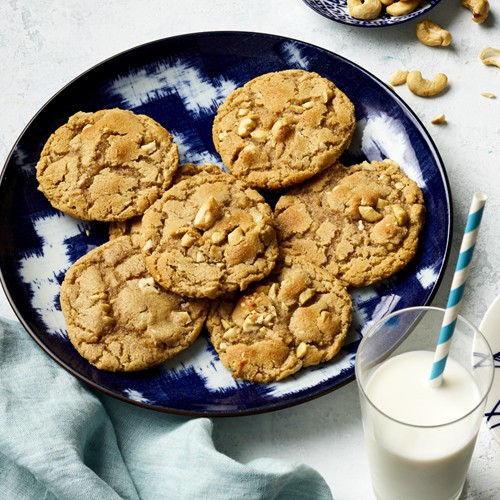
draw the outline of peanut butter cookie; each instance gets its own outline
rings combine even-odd
[[[289,266],[280,265],[267,279],[253,285],[243,293],[215,301],[210,310],[207,323],[212,342],[224,366],[233,372],[233,377],[255,382],[267,383],[284,379],[304,367],[315,365],[332,359],[338,352],[343,344],[349,328],[352,316],[352,304],[350,296],[340,282],[321,269],[311,264],[302,263]]]
[[[221,172],[189,176],[175,184],[154,204],[145,213],[142,218],[141,243],[147,266],[156,281],[166,288],[182,295],[214,298],[224,293],[247,288],[249,284],[267,276],[274,266],[278,253],[278,246],[274,226],[272,210],[259,193],[229,174]]]
[[[60,299],[70,341],[82,356],[99,369],[114,371],[135,371],[145,369],[169,359],[192,344],[202,329],[209,306],[209,301],[202,299],[187,299],[159,287],[149,273],[140,252],[128,236],[122,236],[94,249],[74,263],[67,272],[60,291]]]
[[[174,177],[172,181],[172,185],[186,178],[194,175],[203,174],[218,174],[224,171],[219,166],[214,164],[206,163],[199,165],[192,163],[187,163],[180,166],[175,173]]]
[[[78,112],[50,136],[43,149],[36,168],[39,188],[55,208],[80,219],[104,221],[125,220],[143,213],[170,185],[178,164],[178,149],[170,133],[150,117],[115,108],[90,113]]]
[[[297,69],[262,74],[231,93],[219,108],[213,124],[213,142],[224,164],[230,172],[253,187],[275,189],[298,183],[333,165],[350,143],[356,125],[353,105],[347,96],[330,81],[315,73]]]
[[[136,246],[140,246],[139,236],[140,238],[142,216],[138,216],[124,221],[114,221],[109,224],[109,238],[112,239],[125,235],[129,235]],[[172,185],[190,176],[205,173],[220,173],[221,169],[217,165],[209,164],[205,164],[198,166],[192,163],[187,163],[178,168],[172,180]]]
[[[396,162],[388,159],[381,161],[366,162],[350,167],[339,165],[327,170],[302,185],[295,187],[279,199],[275,208],[275,221],[282,252],[291,260],[307,260],[325,268],[347,285],[358,286],[369,285],[392,275],[405,266],[415,255],[425,215],[425,208],[423,195],[417,184],[404,173]]]
[[[118,238],[122,236],[128,236],[131,238],[134,245],[135,246],[140,249],[141,242],[140,237],[142,225],[142,216],[138,216],[124,221],[114,221],[109,224],[109,239],[112,240]]]

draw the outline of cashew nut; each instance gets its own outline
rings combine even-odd
[[[433,96],[441,92],[446,88],[448,80],[447,76],[445,74],[439,73],[434,76],[433,80],[427,80],[423,78],[420,71],[409,71],[406,82],[409,89],[416,95],[423,97]]]
[[[382,4],[382,5],[387,6],[392,4],[396,0],[380,0]]]
[[[488,0],[461,0],[462,6],[468,8],[471,12],[473,16],[472,17],[473,21],[477,23],[483,23],[487,19],[489,12],[489,4]]]
[[[418,7],[420,0],[399,0],[386,7],[386,12],[393,16],[402,16],[410,13],[414,11]]]
[[[431,123],[434,124],[443,124],[447,121],[446,120],[445,114],[440,114],[431,120]]]
[[[347,4],[349,13],[352,17],[359,19],[369,20],[374,19],[378,17],[381,11],[382,7],[380,0],[347,0]]]
[[[452,37],[450,33],[435,23],[428,19],[425,19],[418,22],[416,26],[416,34],[418,39],[424,44],[428,46],[446,46],[450,45]]]
[[[394,86],[397,86],[405,84],[406,82],[409,71],[405,70],[395,70],[391,76],[390,80],[390,84]]]
[[[486,65],[490,65],[500,67],[500,50],[492,47],[486,47],[481,51],[480,56],[481,61]]]

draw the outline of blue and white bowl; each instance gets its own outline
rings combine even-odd
[[[412,20],[426,13],[437,5],[442,0],[424,0],[416,10],[408,14],[400,16],[392,16],[384,12],[380,17],[372,20],[365,20],[353,18],[349,13],[346,0],[302,0],[305,4],[318,13],[332,20],[345,24],[361,27],[384,27],[396,25]]]

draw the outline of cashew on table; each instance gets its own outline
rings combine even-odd
[[[487,19],[489,12],[489,4],[488,0],[461,0],[461,6],[468,8],[471,12],[473,21],[479,23],[483,23]]]
[[[441,73],[436,74],[432,80],[428,80],[423,77],[420,71],[410,71],[407,76],[406,81],[407,87],[415,94],[422,97],[428,97],[436,95],[443,91],[447,87],[448,79],[445,74]]]
[[[425,19],[418,22],[416,26],[416,34],[418,39],[424,44],[428,46],[446,46],[450,45],[452,38],[450,33],[439,25],[428,19]]]
[[[500,68],[500,50],[492,47],[487,47],[482,50],[480,54],[480,58],[484,65],[496,66]]]

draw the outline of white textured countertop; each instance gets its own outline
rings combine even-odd
[[[2,166],[15,141],[34,114],[55,92],[86,69],[119,52],[149,41],[183,33],[217,30],[253,31],[283,35],[320,46],[350,59],[386,82],[394,69],[419,69],[428,78],[440,71],[448,75],[450,84],[446,94],[430,99],[416,97],[404,86],[396,90],[422,121],[435,142],[445,164],[452,191],[455,229],[448,271],[434,300],[433,305],[445,306],[470,201],[474,191],[485,191],[488,200],[462,310],[462,314],[478,325],[488,306],[500,292],[500,118],[500,68],[483,66],[478,57],[484,46],[500,47],[500,4],[493,0],[491,17],[484,26],[472,23],[470,12],[459,6],[459,0],[445,0],[427,16],[447,28],[454,37],[449,48],[432,48],[422,45],[415,37],[415,21],[384,29],[362,29],[335,23],[315,13],[299,0],[252,0],[248,2],[229,0],[107,0],[3,0],[0,4],[0,110],[0,162]],[[239,461],[268,456],[308,463],[326,478],[337,500],[373,499],[363,444],[359,405],[355,382],[332,393],[293,408],[260,415],[216,420],[215,439],[219,449]],[[462,499],[500,499],[500,446],[483,424]],[[0,314],[14,317],[5,297],[0,294]],[[431,125],[430,120],[443,112],[447,117],[446,125]],[[498,99],[483,98],[482,92],[497,93]]]

